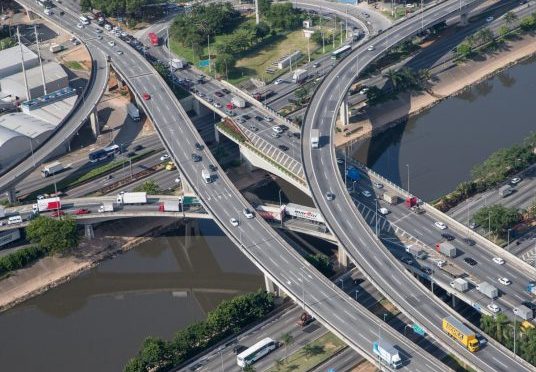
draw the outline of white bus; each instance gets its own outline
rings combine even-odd
[[[278,347],[278,342],[270,338],[265,338],[242,352],[237,356],[237,362],[238,366],[243,367],[254,363],[261,358],[268,354],[274,350]]]
[[[331,57],[331,59],[335,60],[339,59],[343,57],[347,54],[351,52],[351,47],[350,45],[346,45],[332,52]]]

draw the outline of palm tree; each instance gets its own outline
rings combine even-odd
[[[284,344],[285,348],[285,360],[288,356],[288,346],[292,344],[294,342],[294,338],[291,333],[287,332],[281,336],[281,342]]]
[[[278,372],[281,368],[282,368],[284,364],[284,360],[282,359],[277,359],[275,362],[275,367]]]
[[[502,313],[501,313],[496,316],[495,320],[496,330],[496,337],[495,337],[500,343],[504,343],[509,337],[509,327],[510,321],[506,315]]]
[[[508,26],[511,26],[518,18],[518,16],[516,14],[511,11],[507,13],[506,13],[504,17],[505,21]]]
[[[397,71],[393,70],[394,69],[389,69],[384,75],[384,77],[388,79],[393,86],[394,89],[396,90],[399,80],[400,82],[400,77]]]

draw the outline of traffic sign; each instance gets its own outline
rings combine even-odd
[[[422,336],[425,336],[425,332],[418,324],[414,323],[412,326],[413,331],[418,334]]]

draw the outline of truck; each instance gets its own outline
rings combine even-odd
[[[319,148],[320,137],[319,133],[319,129],[312,129],[311,132],[311,147],[314,148]]]
[[[231,100],[231,103],[235,106],[239,108],[244,108],[247,106],[247,102],[242,98],[238,96],[233,96]]]
[[[155,33],[151,32],[148,35],[150,41],[153,46],[159,46],[159,42],[160,42],[159,38]]]
[[[118,204],[143,204],[147,203],[147,196],[146,192],[121,192],[121,193],[117,195],[117,199],[116,200]]]
[[[449,242],[445,241],[446,242],[441,242],[436,244],[436,251],[448,257],[452,258],[456,257],[457,253],[457,250],[455,246]]]
[[[298,325],[302,327],[303,327],[309,324],[314,320],[313,316],[312,316],[306,312],[302,312],[297,322]]]
[[[212,181],[212,176],[209,170],[204,168],[203,170],[202,168],[202,177],[206,184],[213,182]]]
[[[188,63],[180,59],[175,58],[170,61],[170,65],[174,72],[176,70],[185,68],[187,64]]]
[[[533,318],[534,317],[533,310],[530,308],[524,305],[519,305],[513,309],[513,313],[518,316],[524,320],[529,320]]]
[[[498,297],[499,293],[497,288],[487,282],[482,282],[476,286],[477,291],[478,291],[487,297],[491,299],[494,299]]]
[[[114,210],[114,203],[112,202],[103,202],[99,208],[98,211],[100,213],[109,212],[113,212]]]
[[[139,121],[140,119],[140,113],[138,108],[132,103],[128,103],[127,108],[127,112],[131,119],[135,121]]]
[[[407,197],[405,201],[405,205],[409,208],[410,208],[418,204],[418,199],[415,197]]]
[[[180,210],[180,200],[179,199],[175,200],[165,200],[159,204],[159,211],[162,212],[179,212]]]
[[[302,82],[307,78],[308,74],[307,70],[303,69],[296,69],[293,74],[292,79],[293,82],[297,84],[301,83]]]
[[[46,165],[42,168],[41,173],[43,177],[48,177],[52,175],[56,174],[64,170],[65,169],[61,162],[57,161],[54,162]]]
[[[442,319],[442,328],[444,332],[458,341],[462,345],[472,352],[476,352],[479,348],[479,342],[477,338],[475,333],[465,325],[453,316],[449,316]]]
[[[396,369],[402,366],[402,361],[399,354],[398,350],[394,346],[388,342],[384,340],[380,340],[373,343],[373,350],[372,348],[373,353],[377,355],[381,360],[392,368]]]
[[[267,90],[264,92],[257,92],[253,94],[253,96],[256,100],[261,101],[263,101],[273,96],[276,93],[272,90]]]
[[[57,210],[61,209],[61,201],[59,197],[54,197],[52,198],[47,198],[39,200],[37,200],[37,203],[33,205],[33,209],[34,213],[40,212],[44,212],[48,211]]]
[[[422,249],[418,246],[415,246],[411,245],[405,247],[406,252],[411,254],[415,257],[420,259],[424,259],[427,257],[427,253]]]
[[[513,190],[510,185],[505,185],[499,188],[499,195],[504,198],[505,197],[506,197],[513,193]]]
[[[455,289],[461,292],[463,292],[467,291],[469,287],[469,283],[464,279],[461,278],[457,278],[450,282],[450,286]]]
[[[399,197],[398,196],[391,193],[385,192],[382,197],[383,199],[383,200],[392,205],[396,205],[398,203],[399,199]]]
[[[62,51],[64,48],[64,46],[60,44],[55,43],[51,43],[50,47],[49,48],[50,52],[55,53]]]

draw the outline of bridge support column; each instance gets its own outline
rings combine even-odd
[[[454,294],[451,294],[452,300],[452,308],[455,309],[456,307],[456,302],[457,304],[456,297]]]
[[[15,186],[11,186],[6,192],[6,195],[9,203],[14,203],[17,201],[16,196],[16,191]]]
[[[215,135],[214,135],[216,143],[220,144],[220,136],[219,132],[217,128],[217,123],[215,123],[214,126],[214,131]]]
[[[265,288],[267,292],[275,294],[277,296],[279,296],[279,289],[275,283],[266,275],[264,276],[265,282]]]
[[[338,262],[341,268],[342,267],[347,268],[349,264],[349,261],[348,256],[342,245],[339,242],[338,247],[338,252],[337,254],[338,258]]]
[[[460,21],[459,25],[462,26],[466,26],[468,23],[468,13],[462,13],[460,16]]]
[[[98,137],[100,134],[100,125],[98,117],[98,112],[97,108],[94,108],[89,117],[90,121],[91,128],[93,133],[95,137]]]
[[[200,235],[199,229],[199,225],[197,220],[188,220],[185,224],[185,246],[187,249],[190,248],[192,242],[192,238]]]
[[[94,232],[93,225],[91,224],[84,224],[84,228],[85,238],[89,240],[94,239]]]
[[[343,101],[340,108],[340,117],[341,125],[343,126],[347,126],[349,123],[349,113],[348,100],[346,96],[343,100]]]

